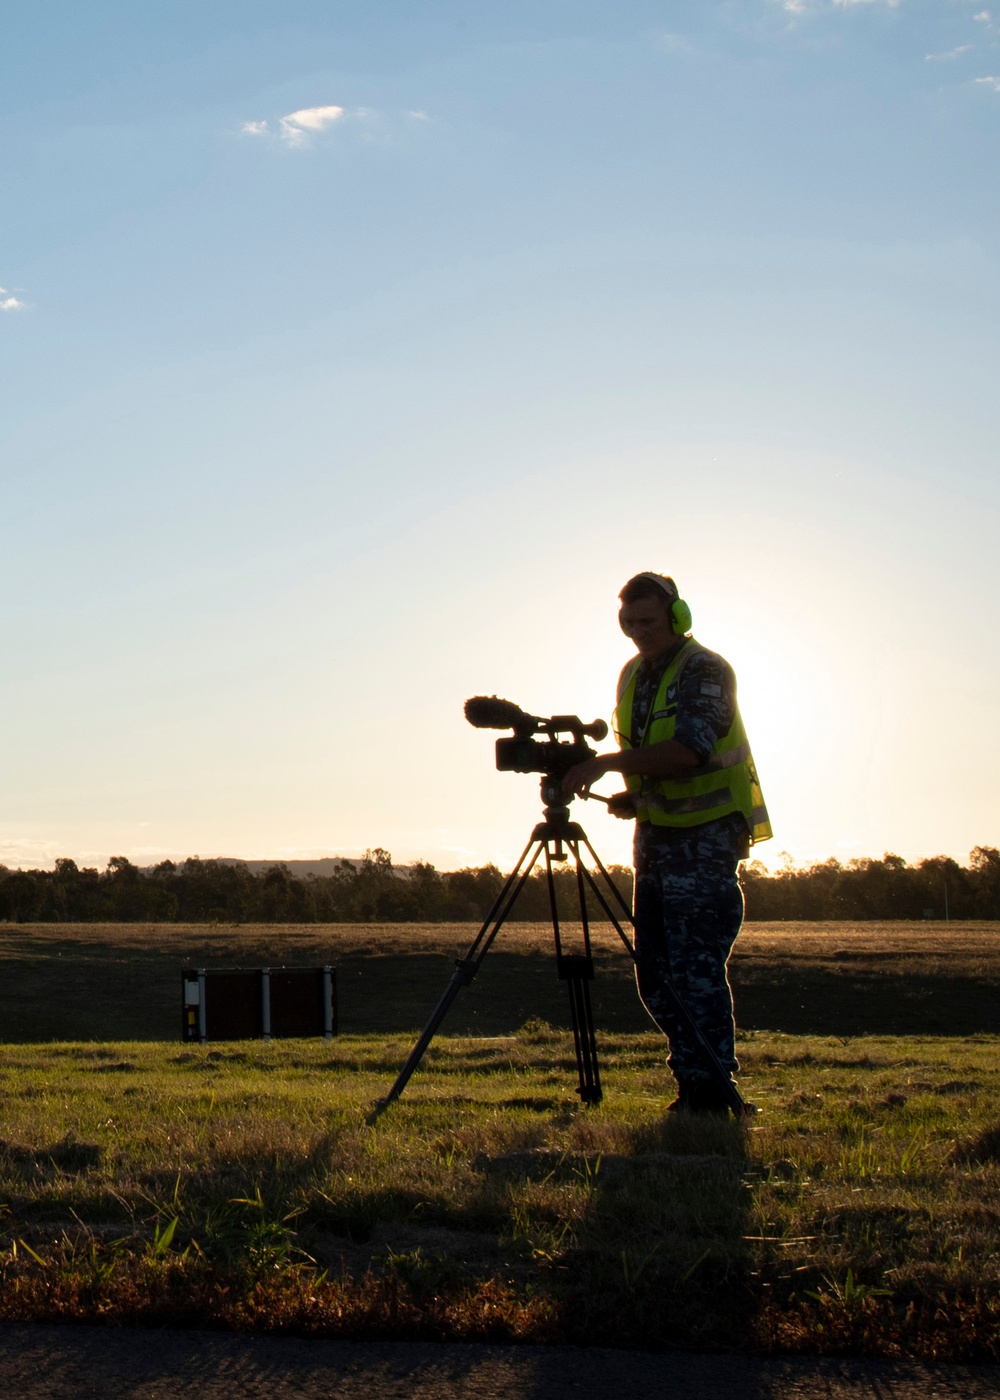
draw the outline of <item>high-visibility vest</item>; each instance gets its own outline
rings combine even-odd
[[[708,760],[691,771],[691,775],[667,780],[631,775],[625,778],[627,790],[635,796],[637,817],[658,826],[688,828],[739,811],[746,820],[752,844],[773,836],[743,723],[737,707],[731,729],[715,742]],[[691,637],[677,650],[661,679],[643,730],[641,747],[672,739],[675,733],[679,683],[683,669],[694,655],[708,651]],[[632,748],[632,716],[635,687],[641,658],[636,657],[623,669],[619,681],[613,726],[620,749]]]

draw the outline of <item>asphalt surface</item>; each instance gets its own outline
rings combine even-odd
[[[182,1393],[203,1400],[239,1397],[243,1400],[440,1400],[605,1400],[623,1394],[649,1400],[903,1400],[973,1400],[1000,1396],[1000,1367],[926,1366],[904,1363],[650,1353],[594,1349],[316,1341],[220,1333],[0,1324],[0,1375],[7,1400],[174,1400]]]

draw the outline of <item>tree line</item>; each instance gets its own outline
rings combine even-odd
[[[257,874],[241,863],[194,858],[140,869],[123,856],[113,856],[103,872],[60,858],[52,870],[12,870],[0,865],[0,920],[11,922],[191,922],[276,923],[481,921],[503,887],[504,875],[494,864],[442,873],[426,862],[397,870],[388,852],[376,847],[358,861],[340,860],[330,875],[297,876],[279,862]],[[826,920],[1000,919],[1000,850],[976,846],[965,866],[941,855],[910,864],[897,855],[839,861],[831,859],[805,867],[786,866],[773,873],[754,860],[741,871],[749,921]],[[550,915],[545,871],[535,871],[527,881],[511,914],[517,920],[546,921]],[[554,874],[560,909],[568,912],[576,907],[575,875],[570,867],[556,867]],[[632,871],[615,865],[610,871],[626,898],[631,899]],[[592,897],[588,904],[594,919],[603,915]]]
[[[426,862],[397,870],[388,851],[376,847],[358,861],[339,860],[331,874],[298,876],[280,862],[256,874],[241,862],[190,858],[180,863],[167,860],[144,870],[120,855],[111,858],[105,871],[80,867],[71,859],[57,859],[54,870],[10,870],[0,865],[0,920],[15,922],[220,922],[243,923],[411,922],[475,921],[484,918],[503,886],[505,875],[494,865],[442,873]],[[542,878],[537,873],[529,879],[518,901],[517,918],[531,920],[548,918],[548,894]],[[556,878],[565,899],[567,871],[560,869]]]
[[[832,858],[800,869],[790,864],[772,874],[756,861],[744,866],[743,879],[748,918],[760,921],[803,920],[917,920],[921,919],[1000,920],[1000,850],[977,845],[964,866],[949,857],[935,856],[910,864],[898,855],[887,853],[881,859],[855,858],[843,864]]]

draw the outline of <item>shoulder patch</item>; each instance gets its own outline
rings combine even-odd
[[[700,694],[716,698],[721,698],[722,694],[722,687],[717,684],[706,682],[702,682],[700,686]]]

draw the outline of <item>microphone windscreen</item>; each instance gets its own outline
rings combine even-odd
[[[479,696],[468,699],[465,703],[464,710],[466,719],[473,727],[496,729],[517,728],[530,718],[521,708],[513,702],[494,696],[490,697]]]

